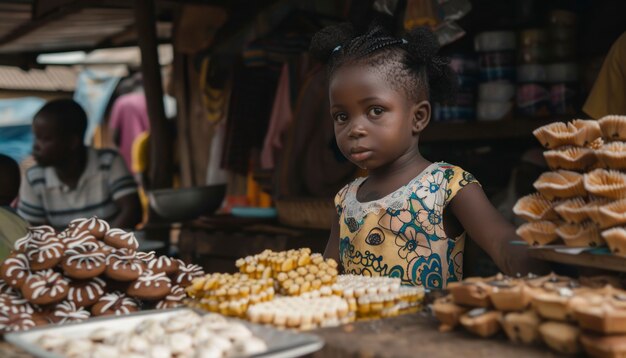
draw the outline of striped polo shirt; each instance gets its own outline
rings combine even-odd
[[[115,150],[99,150],[88,148],[86,168],[79,180],[76,188],[72,189],[60,181],[53,167],[43,167],[36,165],[28,170],[20,188],[20,195],[17,213],[33,225],[47,223],[58,229],[64,229],[73,219],[94,216],[107,220],[111,220],[118,214],[119,210],[115,203],[118,198],[138,192],[135,180],[128,170],[122,157]]]

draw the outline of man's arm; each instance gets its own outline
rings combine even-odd
[[[142,210],[138,194],[136,193],[137,192],[120,197],[114,201],[119,210],[118,215],[110,222],[111,227],[116,228],[133,229],[141,222],[142,216]]]

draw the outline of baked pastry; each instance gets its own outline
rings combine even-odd
[[[504,315],[501,323],[504,331],[509,339],[510,340],[515,343],[534,344],[540,340],[539,331],[540,319],[534,311],[529,310],[522,312],[511,312]]]
[[[560,353],[567,354],[575,354],[580,352],[581,348],[578,342],[580,334],[580,329],[573,325],[560,322],[545,322],[539,326],[539,331],[544,342],[552,349]]]
[[[582,147],[563,147],[558,149],[545,151],[544,153],[544,157],[549,167],[553,170],[557,170],[561,169],[579,171],[584,171],[592,167],[597,161],[594,151],[593,149]]]
[[[89,243],[84,243],[81,245],[76,245],[66,251],[66,255],[62,262],[61,266],[64,272],[68,277],[76,279],[87,279],[98,276],[103,273],[106,269],[105,261],[106,257],[97,244],[93,245]]]
[[[78,234],[82,232],[88,232],[92,235],[97,239],[102,240],[110,229],[109,224],[105,220],[101,220],[95,216],[94,217],[77,222],[74,228],[74,234]]]
[[[466,313],[470,309],[455,304],[451,295],[449,295],[436,300],[432,303],[432,309],[436,318],[438,319],[440,323],[439,330],[443,332],[451,330],[455,328],[459,324],[461,316]]]
[[[175,308],[183,305],[183,301],[187,296],[184,290],[181,286],[175,285],[177,286],[173,286],[169,294],[163,299],[157,303],[156,308],[159,309],[164,309]]]
[[[77,307],[89,307],[96,303],[105,293],[106,285],[105,281],[97,277],[87,280],[72,280],[69,285],[67,300],[75,303]]]
[[[484,338],[493,336],[500,331],[501,327],[500,322],[502,318],[502,313],[498,311],[490,311],[484,308],[476,308],[461,316],[460,321],[461,325],[467,330],[472,333]]]
[[[560,288],[553,290],[538,290],[533,293],[532,304],[537,313],[542,317],[546,319],[560,321],[569,321],[573,320],[573,314],[571,304],[571,300],[574,296],[574,290],[567,288]]]
[[[110,229],[105,235],[103,240],[106,244],[118,249],[127,249],[133,251],[138,249],[139,244],[133,232],[127,232],[123,230],[119,229]]]
[[[527,243],[532,246],[541,246],[549,244],[559,239],[556,231],[557,225],[551,221],[536,221],[534,222],[524,223],[516,230],[516,234],[520,237]]]
[[[12,332],[23,331],[28,330],[36,326],[31,314],[25,313],[12,314],[6,311],[0,311],[0,334]]]
[[[45,242],[37,242],[35,245],[32,240],[27,249],[27,254],[30,264],[30,268],[34,271],[43,270],[55,267],[63,258],[65,248],[62,242],[54,235],[50,235],[46,237]]]
[[[598,120],[598,124],[599,124],[604,138],[611,140],[626,140],[626,116],[616,115],[608,115],[603,117]]]
[[[557,235],[562,239],[567,246],[576,247],[595,247],[604,245],[606,243],[600,234],[598,227],[594,223],[588,222],[581,224],[566,224],[559,226],[556,230]]]
[[[617,227],[602,231],[601,235],[606,242],[609,248],[613,254],[620,256],[626,257],[626,228],[622,227]]]
[[[29,276],[24,284],[21,288],[22,295],[30,302],[35,304],[42,305],[52,304],[64,300],[68,294],[69,286],[69,282],[61,274],[50,269],[42,271],[34,272]]]
[[[166,275],[165,272],[155,273],[149,270],[145,270],[139,278],[131,284],[127,291],[127,295],[140,299],[153,301],[162,299],[169,294],[172,286],[171,281]]]
[[[578,322],[581,328],[605,334],[626,334],[626,295],[622,292],[609,288],[603,291],[610,293],[607,295],[602,295],[597,293],[589,294],[581,300],[582,301],[573,308],[574,316]]]
[[[507,278],[502,280],[489,282],[490,285],[494,287],[489,291],[489,298],[495,309],[506,312],[515,311],[521,311],[527,309],[531,302],[532,297],[531,290],[522,280]]]
[[[572,171],[564,170],[559,170],[557,171],[543,173],[533,184],[540,194],[549,200],[553,200],[556,198],[571,198],[586,195],[583,179],[583,175]]]
[[[123,315],[139,311],[140,307],[140,303],[136,299],[129,297],[125,294],[118,291],[108,293],[101,297],[97,303],[91,308],[91,311],[94,316],[117,315]]]
[[[621,335],[611,336],[605,336],[589,334],[582,334],[580,337],[580,341],[585,352],[591,357],[604,358],[621,358],[626,356],[626,336]]]
[[[176,273],[179,265],[178,261],[167,256],[163,255],[148,262],[147,269],[155,273],[159,273],[163,272],[167,275],[172,275]]]
[[[461,305],[473,307],[491,307],[491,302],[489,299],[489,295],[493,288],[493,287],[486,282],[492,281],[501,280],[505,277],[502,275],[497,275],[489,278],[468,278],[460,282],[456,282],[448,285],[448,289],[452,295],[455,303]]]
[[[30,268],[28,259],[25,254],[15,252],[11,254],[4,260],[0,266],[0,278],[10,286],[16,289],[20,289],[30,274]]]
[[[523,197],[519,199],[513,208],[513,213],[524,220],[531,221],[552,220],[558,218],[553,208],[553,204],[547,199],[540,194],[535,193]]]
[[[178,260],[179,265],[178,272],[173,280],[173,284],[184,287],[189,286],[193,280],[193,279],[204,276],[204,272],[201,266],[193,264],[186,265],[182,260]]]
[[[155,252],[153,251],[149,251],[151,252],[136,252],[136,257],[147,265],[150,262],[156,258]]]
[[[90,317],[90,312],[82,307],[78,307],[74,302],[70,301],[63,301],[55,306],[51,318],[54,323],[62,324],[76,322],[82,322]]]
[[[586,190],[590,193],[597,196],[612,199],[619,199],[626,198],[626,174],[614,170],[596,169],[584,175],[584,185]]]
[[[90,245],[95,245],[100,241],[94,237],[90,232],[86,231],[82,231],[75,234],[71,233],[62,238],[61,240],[67,249],[75,248],[73,247],[78,246],[82,246],[89,241]]]
[[[120,281],[132,281],[137,280],[144,270],[144,265],[142,261],[136,258],[135,252],[129,251],[126,249],[119,249],[109,255],[106,259],[106,266],[105,274],[111,278]]]
[[[0,293],[0,311],[6,311],[11,314],[26,313],[33,314],[34,310],[30,303],[17,292],[15,291],[10,291],[8,292]]]
[[[613,275],[600,275],[598,276],[581,276],[579,279],[580,285],[584,287],[595,288],[599,289],[604,288],[608,285],[617,289],[624,289],[624,281],[617,276]]]

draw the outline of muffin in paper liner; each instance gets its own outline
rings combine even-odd
[[[569,198],[586,195],[586,193],[583,181],[583,175],[572,171],[559,170],[557,171],[543,173],[533,184],[536,189],[549,200],[553,200],[555,198]]]
[[[568,123],[556,122],[540,127],[533,131],[534,135],[545,148],[552,149],[568,145],[579,146],[584,146],[594,141],[602,135],[599,125],[595,120],[582,120],[578,119]]]
[[[612,253],[619,256],[626,257],[626,227],[616,227],[606,230],[602,231],[601,235],[603,237]]]
[[[597,226],[591,222],[586,222],[581,224],[564,224],[557,227],[556,232],[559,237],[563,240],[566,246],[575,247],[595,247],[604,245],[604,241]]]
[[[551,220],[557,218],[556,212],[552,209],[554,204],[540,194],[535,193],[523,197],[519,199],[513,208],[514,214],[527,221]]]
[[[523,224],[516,230],[516,234],[531,246],[541,246],[546,245],[555,241],[559,238],[556,232],[557,226],[554,222],[548,221],[536,221]]]
[[[563,169],[569,170],[584,171],[596,164],[597,160],[593,149],[584,147],[564,147],[559,149],[544,151],[544,157],[549,167],[554,170]]]
[[[614,170],[596,169],[584,175],[584,188],[591,194],[602,197],[612,199],[619,199],[626,198],[626,174]]]
[[[615,141],[603,145],[598,149],[596,151],[596,156],[601,164],[604,168],[615,169],[626,169],[626,143],[624,142]]]
[[[626,140],[626,116],[614,115],[608,115],[603,117],[598,120],[602,133],[603,137],[610,140]]]
[[[615,226],[622,225],[626,224],[626,199],[624,199],[611,202],[606,204],[598,207],[598,211],[593,220],[599,227],[601,229],[609,228]]]
[[[564,201],[556,205],[554,209],[563,220],[569,223],[580,223],[584,221],[589,219],[589,217],[584,209],[586,203],[584,199],[580,197],[576,197]]]

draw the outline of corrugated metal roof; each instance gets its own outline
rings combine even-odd
[[[54,92],[59,91],[72,92],[75,88],[78,74],[78,70],[72,67],[58,66],[48,66],[44,69],[33,69],[25,71],[17,67],[7,66],[0,66],[0,89],[5,90],[21,90],[44,91],[50,91]]]
[[[1,38],[18,28],[26,24],[31,20],[32,14],[32,3],[4,3],[0,3],[0,38]]]

